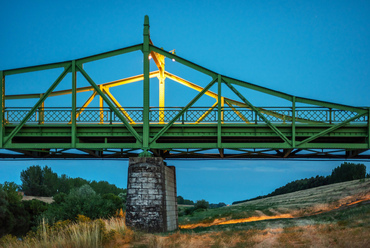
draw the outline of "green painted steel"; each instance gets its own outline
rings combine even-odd
[[[176,115],[173,119],[156,134],[151,141],[152,144],[154,142],[167,131],[185,112],[186,111],[210,88],[216,82],[216,78],[215,78],[195,97]],[[144,121],[145,123],[145,118]]]
[[[93,87],[96,92],[101,96],[108,105],[112,111],[114,111],[118,118],[123,122],[126,127],[130,132],[136,139],[138,142],[142,142],[142,138],[128,122],[126,119],[113,104],[108,98],[100,89],[85,71],[78,65],[77,66],[79,70],[86,79]]]
[[[0,91],[1,89],[0,96],[0,102],[1,106],[0,121],[1,125],[0,134],[0,148],[4,147],[3,146],[4,135],[5,129],[4,115],[5,107],[5,76],[3,72],[4,71],[0,71]]]
[[[149,146],[149,138],[150,140],[149,133],[150,128],[149,123],[149,115],[150,95],[150,91],[149,70],[150,70],[149,63],[149,56],[150,52],[149,45],[150,41],[149,40],[149,17],[145,15],[144,25],[143,40],[144,38],[143,49],[143,71],[144,76],[143,89],[143,143],[144,155],[147,156],[147,152],[150,147]]]
[[[76,110],[77,106],[76,105],[76,90],[77,86],[76,81],[76,63],[73,59],[72,64],[72,104],[71,123],[72,127],[71,128],[71,139],[72,147],[75,148],[76,146],[76,139],[77,141],[76,132]]]
[[[38,101],[34,106],[27,114],[22,120],[12,131],[6,138],[6,139],[4,142],[5,144],[9,142],[17,133],[27,121],[40,106],[46,99],[50,93],[54,90],[70,70],[71,66],[68,66],[57,79],[46,92],[46,93],[42,95]]]
[[[222,83],[222,79],[221,75],[218,75],[218,97],[217,102],[218,100],[217,106],[218,104],[217,113],[217,145],[220,150],[222,147],[222,124],[221,119],[222,115],[221,111],[222,111],[221,101],[222,101],[221,97]]]
[[[367,152],[370,148],[370,108],[350,106],[298,97],[225,76],[217,73],[153,45],[150,39],[149,19],[146,15],[144,22],[143,43],[136,45],[88,57],[64,62],[0,71],[1,85],[0,145],[2,149],[1,158],[125,158],[135,156],[161,156],[165,158],[324,158],[359,159],[370,159]],[[154,53],[172,59],[181,64],[211,77],[207,86],[203,88],[168,72],[163,74],[198,91],[197,95],[183,107],[150,107],[150,78],[158,77],[159,71],[150,71],[149,55]],[[97,85],[82,67],[86,63],[140,50],[143,54],[143,74],[120,80]],[[5,95],[5,78],[10,75],[52,69],[64,67],[64,70],[46,92],[35,94]],[[113,96],[109,94],[109,87],[139,81],[143,81],[143,107],[131,108],[117,102]],[[286,107],[256,107],[235,87],[242,87],[287,100],[292,104]],[[72,94],[71,107],[59,107],[51,108],[43,105],[47,97]],[[30,99],[39,99],[33,107],[12,108],[5,106],[5,100]],[[68,73],[72,74],[71,89],[52,92]],[[216,102],[213,106],[194,107],[195,103],[204,95],[212,96]],[[76,97],[79,92],[93,91],[85,106],[77,107]],[[93,99],[97,95],[109,106],[96,108],[88,107],[89,100]],[[224,97],[221,90],[223,85],[231,89],[240,99],[233,99]],[[81,74],[91,86],[77,88],[77,73]],[[217,83],[217,93],[208,90]],[[310,104],[315,106],[301,107],[296,103]],[[165,118],[160,119],[161,113],[165,113]]]
[[[288,144],[290,144],[290,142],[284,134],[280,132],[280,131],[276,126],[272,125],[270,121],[256,108],[237,90],[227,81],[229,80],[224,79],[224,82],[225,80],[227,86],[247,105],[272,129],[275,133],[279,136]]]
[[[292,98],[292,147],[295,147],[296,141],[296,118],[295,114],[296,110],[296,100],[294,95]]]

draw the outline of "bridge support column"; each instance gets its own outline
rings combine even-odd
[[[166,166],[162,158],[156,157],[136,157],[129,159],[127,195],[126,212],[126,225],[131,228],[149,232],[163,232],[176,230],[178,226],[177,200],[175,166]]]

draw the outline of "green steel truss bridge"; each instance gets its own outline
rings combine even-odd
[[[370,159],[368,151],[370,147],[369,107],[356,107],[304,98],[277,91],[219,74],[176,55],[174,51],[168,52],[154,45],[149,37],[149,18],[145,17],[143,43],[128,47],[92,56],[64,62],[0,71],[1,81],[1,107],[0,158],[123,158],[139,156],[159,156],[165,158],[305,158]],[[84,69],[84,64],[141,50],[143,57],[143,74],[101,84],[97,84],[94,80]],[[8,77],[17,74],[25,74],[37,71],[46,71],[60,67],[62,72],[49,86],[48,91],[35,94],[20,94],[6,95],[5,88]],[[197,92],[195,97],[182,107],[165,106],[165,79],[169,79]],[[204,88],[165,70],[165,61],[166,57],[212,78]],[[143,95],[143,105],[139,107],[126,107],[125,101],[118,101],[109,89],[116,87],[125,87],[133,83],[141,83],[143,91],[134,93]],[[259,107],[254,105],[245,94],[241,93],[241,87],[285,100],[290,104],[283,107]],[[157,78],[159,82],[159,104],[155,107],[150,106],[150,78]],[[45,105],[45,99],[64,96],[70,94],[71,101],[60,107],[49,107]],[[7,107],[8,102],[26,99],[36,99],[33,106]],[[67,75],[71,75],[70,90],[54,90]],[[76,95],[85,91],[91,94],[82,105],[77,106]],[[215,102],[209,106],[195,106],[200,97],[209,97]],[[77,74],[85,79],[89,85],[84,87],[77,87]],[[223,96],[222,87],[226,87],[234,93],[234,98]],[[150,71],[150,58],[154,61],[159,70]],[[99,98],[99,106],[94,107],[89,106],[94,98]]]

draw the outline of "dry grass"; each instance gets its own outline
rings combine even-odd
[[[289,227],[271,228],[266,228],[262,230],[253,229],[247,230],[233,230],[226,227],[221,231],[197,233],[191,232],[183,233],[179,231],[165,235],[161,234],[146,234],[133,231],[125,227],[124,218],[113,218],[106,220],[100,220],[92,221],[81,215],[77,223],[71,223],[70,221],[60,222],[51,227],[44,222],[36,233],[31,233],[25,237],[22,241],[11,236],[7,236],[0,240],[0,247],[8,248],[60,247],[75,248],[100,247],[118,247],[155,248],[174,247],[181,248],[190,247],[194,248],[253,247],[366,247],[370,242],[370,238],[369,225],[365,225],[361,218],[353,219],[351,225],[346,225],[346,222],[339,222],[328,224],[323,224],[305,225]]]
[[[179,217],[179,224],[184,226],[193,224],[218,222],[223,219],[227,220],[256,218],[260,216],[268,216],[272,217],[287,214],[297,217],[308,216],[345,207],[360,200],[365,201],[370,200],[370,179],[357,180],[329,185],[295,192],[242,203],[234,205],[201,212],[190,215],[184,215]]]
[[[18,248],[51,247],[62,248],[82,248],[89,247],[96,248],[101,247],[103,238],[102,227],[102,223],[98,221],[91,221],[89,222],[80,222],[71,224],[67,222],[59,222],[56,226],[52,227],[43,222],[36,233],[31,232],[22,240],[17,239],[9,235],[2,238],[0,245],[1,247]]]
[[[355,196],[368,195],[370,191],[370,179],[364,179],[363,181],[359,180],[355,180],[346,182],[333,184],[309,189],[286,194],[261,199],[238,204],[233,205],[225,208],[231,208],[239,206],[249,206],[247,205],[259,206],[278,205],[280,209],[294,209],[298,207],[300,208],[311,207],[316,206],[320,204],[330,204],[334,202],[343,201],[347,201]]]
[[[358,227],[356,228],[344,228],[337,224],[325,224],[323,225],[312,225],[296,227],[259,230],[233,231],[226,231],[205,233],[201,234],[190,233],[181,233],[179,232],[165,236],[146,234],[140,242],[132,242],[129,247],[137,247],[160,248],[170,247],[185,248],[189,247],[196,248],[211,248],[266,247],[344,247],[367,247],[370,241],[370,233],[368,229]]]

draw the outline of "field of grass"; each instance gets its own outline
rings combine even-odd
[[[257,200],[247,202],[234,205],[200,212],[196,212],[192,215],[186,215],[179,217],[179,223],[184,229],[187,225],[203,223],[205,224],[222,222],[230,220],[256,217],[272,217],[279,216],[287,217],[290,215],[295,218],[307,216],[325,212],[339,208],[360,200],[365,201],[370,200],[370,179],[364,179],[334,184],[286,194]]]
[[[278,196],[247,202],[236,205],[194,213],[189,216],[182,216],[179,221],[182,228],[174,232],[155,234],[148,234],[128,229],[124,224],[124,218],[114,218],[107,220],[90,220],[82,216],[75,222],[61,222],[51,227],[44,223],[39,228],[37,232],[31,233],[21,240],[11,236],[5,236],[0,241],[0,247],[18,247],[22,248],[49,247],[132,247],[140,248],[149,247],[155,248],[168,247],[207,247],[211,248],[224,247],[359,247],[367,247],[370,242],[370,179],[365,179],[325,186]]]

